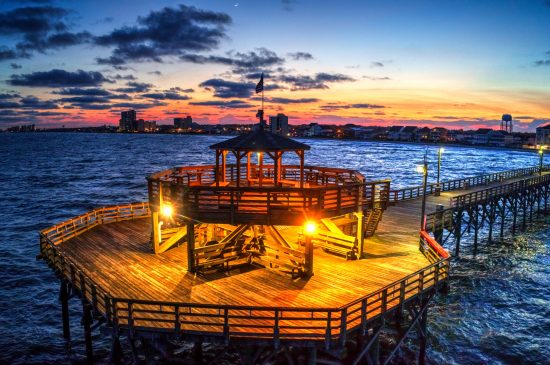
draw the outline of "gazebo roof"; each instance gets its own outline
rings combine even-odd
[[[286,151],[309,150],[310,146],[306,144],[298,142],[292,139],[273,133],[260,129],[259,129],[212,145],[211,144],[210,149],[218,150],[253,151]]]

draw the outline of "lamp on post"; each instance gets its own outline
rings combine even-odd
[[[426,207],[426,193],[427,189],[428,167],[427,156],[427,152],[426,150],[424,157],[423,165],[417,166],[417,170],[418,172],[423,174],[422,196],[421,217],[420,230],[424,229],[424,219]]]
[[[305,273],[308,277],[313,275],[313,250],[312,237],[316,232],[317,227],[315,222],[311,221],[307,221],[304,226],[305,244]]]
[[[541,145],[538,152],[539,152],[540,159],[539,166],[539,175],[542,176],[543,164],[544,151],[544,147],[545,146]]]
[[[438,152],[438,158],[437,173],[437,177],[436,194],[434,195],[439,196],[440,192],[441,192],[440,181],[441,166],[442,160],[442,155],[444,151],[444,149],[443,147],[439,147]]]

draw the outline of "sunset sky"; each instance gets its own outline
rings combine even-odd
[[[261,102],[253,90],[261,72],[265,74],[266,116],[284,112],[293,124],[310,122],[371,125],[436,125],[451,128],[473,128],[497,125],[503,112],[514,115],[516,130],[529,131],[550,121],[550,0],[450,1],[322,1],[318,0],[248,1],[205,0],[199,1],[0,1],[0,128],[32,122],[40,127],[118,124],[120,110],[138,109],[138,117],[168,125],[174,117],[190,115],[199,123],[251,123]]]

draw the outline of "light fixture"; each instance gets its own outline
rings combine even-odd
[[[316,233],[316,231],[317,227],[315,222],[311,221],[307,221],[304,226],[304,230],[307,235],[312,235]]]
[[[416,172],[421,173],[423,174],[424,172],[424,166],[422,165],[417,165],[416,168]]]
[[[161,207],[161,214],[165,217],[170,219],[173,214],[173,208],[171,205],[167,204],[162,204]]]

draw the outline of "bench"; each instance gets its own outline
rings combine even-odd
[[[346,259],[353,259],[357,258],[357,241],[356,237],[346,235],[333,232],[325,231],[319,231],[314,239],[314,240],[318,246],[319,246],[325,251],[329,251],[346,257]]]

